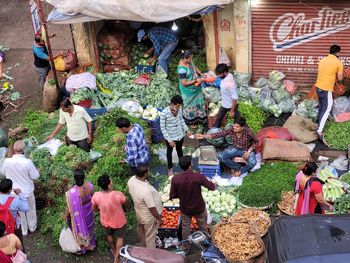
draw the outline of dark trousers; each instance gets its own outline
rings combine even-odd
[[[221,106],[219,112],[217,113],[215,122],[214,127],[219,128],[221,127],[222,123],[223,120],[225,116],[231,109],[228,109]],[[238,103],[235,108],[234,114],[235,113],[234,119],[236,119],[240,117],[240,114],[238,110]]]
[[[167,151],[167,157],[168,169],[171,169],[173,167],[172,158],[173,147],[171,147],[168,141],[166,141]],[[184,156],[183,155],[182,147],[184,140],[184,138],[183,138],[179,141],[174,141],[176,145],[176,149],[177,153],[179,159]]]
[[[181,214],[182,225],[181,223],[182,231],[182,239],[184,240],[188,238],[190,236],[191,232],[191,221],[192,217],[195,217],[196,220],[198,225],[199,230],[207,232],[207,214],[206,210],[198,214],[192,215],[186,215],[182,213]]]
[[[316,91],[318,96],[319,104],[318,123],[318,127],[317,132],[318,134],[322,134],[322,132],[327,120],[333,105],[333,101],[332,92],[330,91],[325,91],[318,88],[316,88]]]
[[[70,140],[67,136],[67,144],[70,145],[72,144],[77,146],[77,147],[82,149],[86,151],[87,152],[91,151],[90,150],[90,146],[87,140],[87,138],[82,140],[76,141],[74,141]]]

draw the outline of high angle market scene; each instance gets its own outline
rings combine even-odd
[[[189,1],[119,0],[33,0],[19,1],[3,0],[0,13],[0,263],[71,263],[75,262],[154,263],[349,263],[350,258],[350,2],[343,0],[195,0]]]

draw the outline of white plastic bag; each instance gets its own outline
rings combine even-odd
[[[73,234],[70,228],[63,228],[60,234],[59,241],[61,248],[64,252],[73,253],[75,253],[81,250],[81,249],[77,242],[74,238]]]
[[[53,139],[48,141],[43,144],[42,144],[37,147],[38,149],[43,148],[48,148],[49,151],[52,156],[55,156],[59,148],[63,143],[58,139]]]
[[[333,117],[335,117],[340,114],[342,113],[349,112],[350,110],[350,100],[349,98],[345,96],[341,96],[341,97],[336,98],[333,103],[333,107],[332,111]]]
[[[229,67],[231,66],[231,62],[224,49],[220,47],[219,52],[219,64],[223,63],[227,65]]]
[[[75,91],[74,90],[84,87],[86,87],[92,90],[96,90],[97,89],[96,84],[96,77],[92,74],[88,72],[83,72],[85,73],[77,74],[73,75],[68,78],[66,83],[66,87],[67,91],[71,93]]]

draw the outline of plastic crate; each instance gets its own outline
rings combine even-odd
[[[180,221],[181,216],[179,219],[178,226],[175,228],[163,228],[159,227],[158,230],[158,235],[161,240],[162,240],[165,238],[170,238],[168,237],[177,238],[178,236],[179,227]],[[172,206],[168,206],[169,207],[163,207],[168,211],[175,211],[179,210],[179,207]]]
[[[164,137],[161,131],[160,122],[160,117],[159,117],[155,120],[146,120],[151,131],[151,137],[152,143],[158,143],[164,140]]]
[[[155,72],[154,67],[153,65],[137,65],[136,68],[137,73],[153,73]]]
[[[201,173],[207,177],[209,178],[213,178],[216,174],[220,176],[221,176],[221,171],[220,164],[216,165],[199,165],[198,167]]]

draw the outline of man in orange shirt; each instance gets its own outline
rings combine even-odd
[[[319,137],[323,142],[323,129],[327,120],[333,104],[333,98],[332,96],[333,88],[335,84],[336,78],[340,81],[344,80],[343,79],[343,64],[339,59],[339,55],[341,47],[337,45],[332,45],[330,48],[330,54],[319,62],[318,69],[318,74],[316,84],[315,84],[319,102],[318,127],[317,132]]]
[[[100,212],[100,222],[104,229],[107,236],[108,243],[110,244],[114,258],[114,263],[119,263],[119,251],[123,245],[123,241],[126,235],[126,230],[127,223],[123,208],[126,203],[126,199],[125,195],[121,192],[117,191],[113,191],[111,179],[107,175],[103,175],[98,178],[98,184],[102,189],[104,191],[97,192],[93,195],[92,200],[92,205],[95,212]]]

